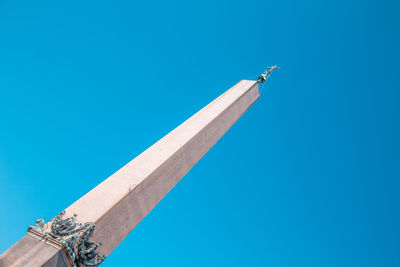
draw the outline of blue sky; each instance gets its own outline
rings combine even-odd
[[[40,217],[51,218],[241,79],[255,78],[267,65],[278,64],[283,69],[273,74],[257,102],[138,226],[105,261],[106,266],[400,266],[400,204],[399,46],[399,1],[289,1],[61,1],[16,1],[2,0],[0,4],[0,215],[0,253],[5,250],[25,234],[27,227]]]

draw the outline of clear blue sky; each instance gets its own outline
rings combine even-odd
[[[21,1],[1,0],[0,5],[0,215],[0,253],[5,250],[25,234],[27,227],[41,217],[51,218],[147,148],[198,110],[241,79],[249,79],[260,73],[267,65],[278,64],[283,69],[273,75],[264,88],[261,98],[120,245],[108,258],[103,266],[330,266],[400,266],[400,192],[399,59],[400,5],[398,1],[264,1]]]

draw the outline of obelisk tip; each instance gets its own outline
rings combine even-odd
[[[275,66],[267,67],[267,69],[258,77],[257,82],[260,83],[264,83],[269,76],[272,72],[272,71],[276,69],[276,70],[280,70],[280,69],[277,65],[273,65]]]

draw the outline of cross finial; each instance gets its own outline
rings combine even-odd
[[[277,65],[273,65],[275,66],[267,67],[267,69],[258,77],[257,82],[260,83],[264,83],[269,76],[273,70],[278,69],[276,70],[280,70],[280,69]]]

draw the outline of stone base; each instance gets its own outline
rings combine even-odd
[[[65,247],[62,243],[50,237],[48,237],[39,232],[34,229],[30,228],[27,234],[21,239],[6,251],[0,255],[0,267],[34,267],[38,266],[49,267],[68,267],[75,266]]]

